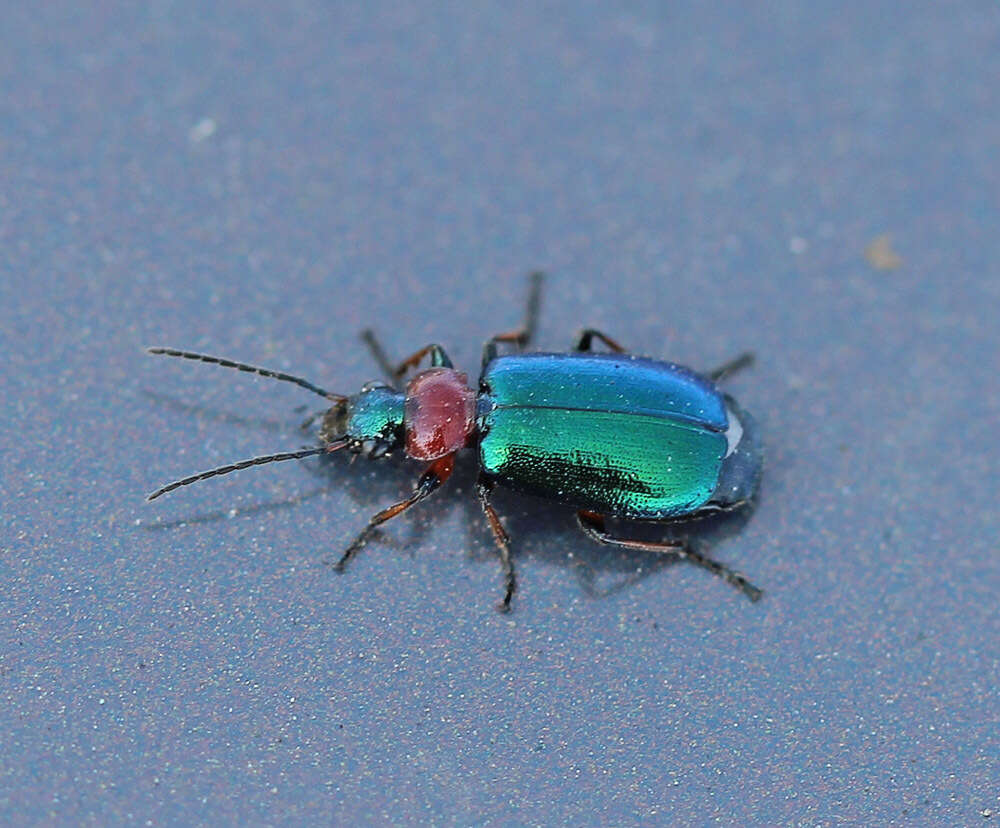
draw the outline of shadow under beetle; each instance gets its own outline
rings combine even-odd
[[[203,354],[158,347],[148,352],[201,361],[294,383],[333,402],[331,407],[306,420],[304,428],[320,417],[319,446],[253,458],[182,478],[151,493],[148,500],[191,483],[258,465],[346,450],[376,459],[402,449],[407,457],[427,464],[411,496],[375,514],[334,565],[340,572],[380,525],[433,494],[451,476],[457,451],[470,446],[478,451],[479,471],[476,492],[496,543],[505,578],[504,598],[497,609],[508,612],[517,585],[507,533],[489,499],[496,485],[576,507],[579,527],[596,542],[682,557],[718,574],[756,602],[763,593],[742,575],[700,552],[688,538],[650,541],[615,536],[606,528],[605,517],[675,524],[748,505],[760,478],[762,452],[755,422],[715,383],[753,361],[748,353],[704,375],[678,365],[630,355],[614,340],[595,329],[583,330],[572,353],[520,353],[533,337],[540,301],[542,274],[534,273],[523,327],[491,338],[484,344],[478,394],[439,344],[429,344],[394,366],[370,329],[361,334],[388,381],[367,383],[353,397],[335,394],[297,376]],[[430,367],[411,376],[402,391],[398,383],[426,359]],[[602,343],[610,352],[592,352],[594,339]],[[513,346],[514,352],[501,354],[499,345]]]

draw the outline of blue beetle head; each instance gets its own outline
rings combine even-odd
[[[384,456],[403,445],[405,396],[391,387],[378,383],[367,383],[358,394],[337,403],[325,414],[320,433],[321,439],[327,443],[346,440],[348,449],[356,453],[363,453],[373,459]]]

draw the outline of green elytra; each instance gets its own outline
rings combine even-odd
[[[664,519],[692,513],[707,504],[715,490],[729,443],[725,434],[728,424],[723,398],[707,380],[679,366],[625,355],[589,353],[585,355],[535,354],[505,356],[489,364],[482,377],[480,459],[483,470],[501,484],[523,492],[565,502],[580,509],[627,518]]]

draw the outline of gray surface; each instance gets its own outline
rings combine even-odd
[[[0,815],[6,822],[369,821],[466,823],[855,821],[972,824],[1000,811],[998,796],[998,394],[1000,19],[994,4],[776,3],[749,13],[746,5],[565,3],[382,7],[378,14],[313,2],[212,5],[181,2],[6,4],[0,36],[0,338],[3,351],[0,600]],[[141,354],[146,343],[198,348],[285,368],[349,392],[376,374],[355,335],[374,322],[396,355],[437,339],[473,371],[483,338],[517,323],[528,269],[550,271],[539,345],[559,349],[582,323],[601,327],[642,352],[707,367],[750,347],[759,363],[728,386],[763,425],[768,461],[758,510],[739,532],[713,531],[716,552],[768,591],[756,606],[697,568],[632,559],[582,540],[567,513],[509,495],[497,501],[514,537],[522,588],[511,617],[495,614],[501,579],[471,488],[471,463],[435,502],[390,526],[342,578],[322,565],[379,508],[406,492],[416,472],[404,464],[289,463],[202,484],[145,506],[142,494],[177,475],[301,442],[294,406],[314,401],[294,388]],[[882,271],[864,260],[866,244],[889,232],[903,266]]]

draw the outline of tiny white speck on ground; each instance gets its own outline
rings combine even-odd
[[[190,140],[194,143],[199,143],[211,137],[217,131],[217,124],[215,120],[211,118],[203,118],[190,129],[189,134]]]
[[[798,236],[790,238],[789,245],[789,250],[795,255],[802,255],[808,248],[808,244],[807,240]]]

